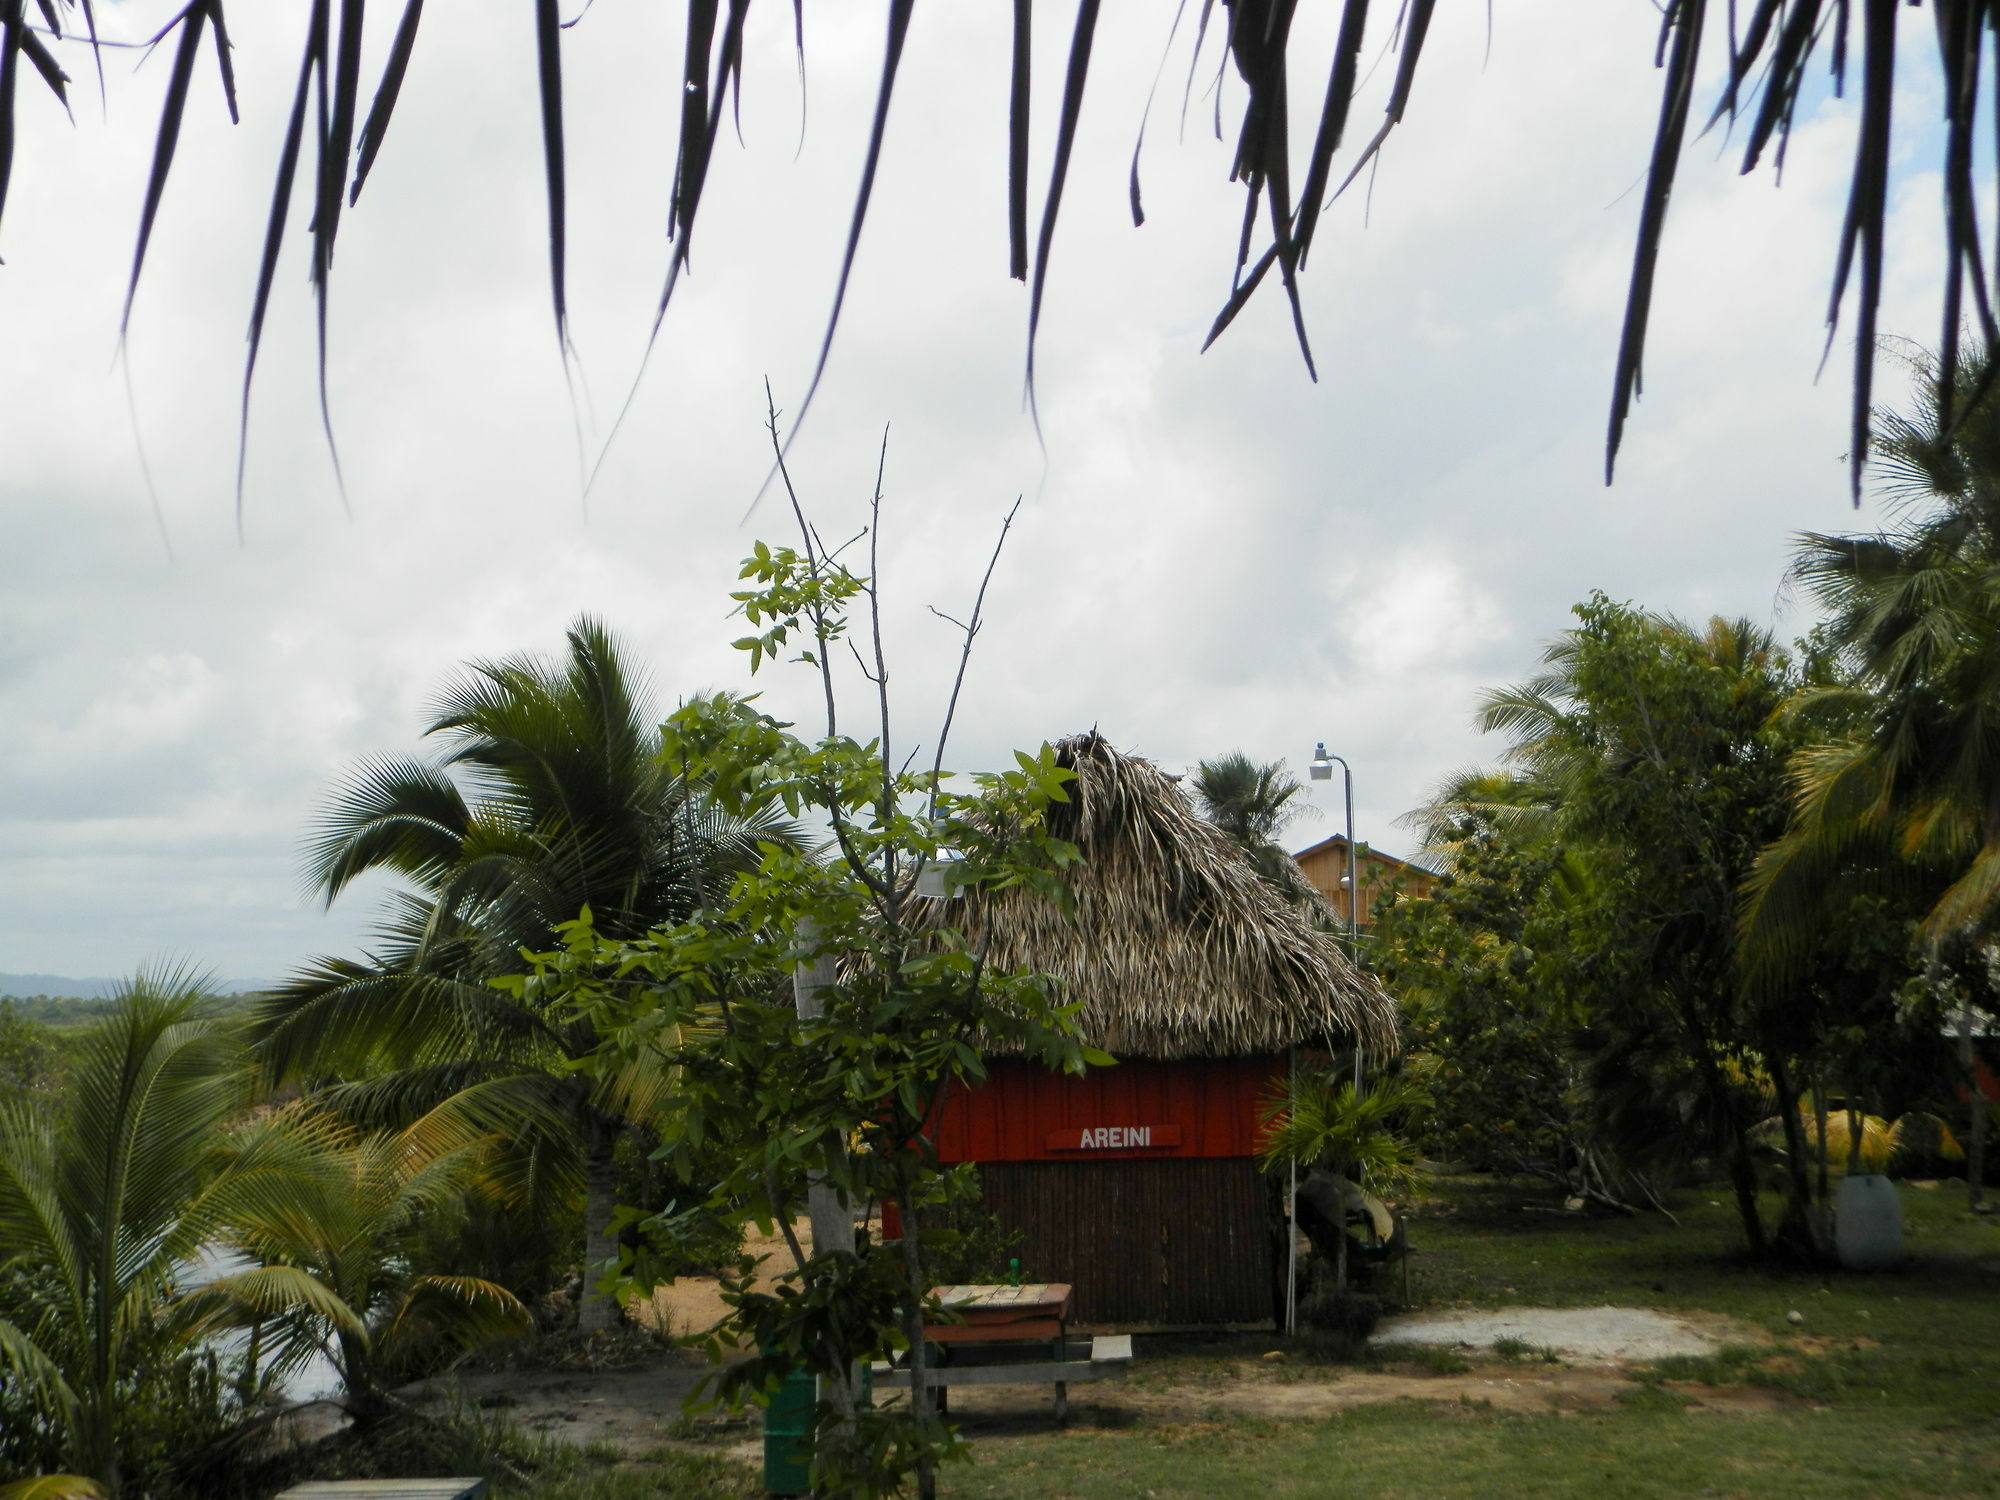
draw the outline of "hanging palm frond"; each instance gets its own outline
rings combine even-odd
[[[1657,0],[1661,24],[1652,59],[1662,87],[1615,367],[1605,464],[1608,479],[1632,404],[1641,393],[1648,321],[1671,195],[1697,109],[1696,84],[1716,51],[1723,82],[1704,123],[1749,119],[1742,170],[1782,162],[1812,64],[1823,59],[1841,93],[1858,49],[1858,98],[1853,165],[1827,317],[1829,343],[1850,306],[1854,332],[1851,464],[1856,488],[1870,445],[1870,397],[1884,265],[1892,125],[1898,100],[1933,98],[1933,73],[1897,56],[1899,0],[1749,0],[1723,8],[1707,0]],[[1409,108],[1438,0],[1371,6],[1370,0],[1318,0],[1338,16],[1331,56],[1306,56],[1294,40],[1303,0],[1202,1],[1189,80],[1212,42],[1220,50],[1215,111],[1221,134],[1221,72],[1232,64],[1244,92],[1229,175],[1244,191],[1232,279],[1208,338],[1218,337],[1276,269],[1309,374],[1314,368],[1298,288],[1324,208],[1377,159]],[[423,0],[405,0],[388,36],[382,73],[363,117],[361,65],[367,34],[366,0],[310,0],[252,302],[243,397],[245,410],[291,198],[306,175],[323,416],[328,289],[342,209],[357,202],[406,86],[424,15]],[[1987,341],[2000,339],[1986,267],[2000,264],[2000,239],[1979,225],[1975,128],[2000,97],[1982,75],[1984,38],[2000,27],[2000,0],[1931,0],[1943,87],[1943,129],[1934,133],[1945,198],[1941,360],[1949,383],[1967,310]],[[1013,0],[1012,46],[990,64],[1008,71],[1007,265],[1012,276],[1030,282],[1025,355],[1032,403],[1035,344],[1068,172],[1100,37],[1099,0],[1078,0],[1065,55],[1041,217],[1029,255],[1029,192],[1034,0]],[[670,217],[672,239],[654,337],[684,270],[729,101],[740,110],[748,1],[686,0],[685,52],[664,85],[682,98]],[[237,93],[222,0],[186,0],[148,44],[175,43],[127,292],[128,319],[186,115],[192,76],[207,38],[233,119]],[[0,0],[0,213],[4,211],[17,134],[16,103],[23,61],[68,109],[58,47],[101,47],[91,0],[36,0]],[[531,0],[537,83],[533,104],[540,126],[555,334],[567,351],[567,185],[562,54],[566,27],[555,0]],[[893,97],[916,12],[915,0],[888,0],[880,79],[872,101],[869,140],[811,388],[824,375],[885,149]],[[1335,184],[1333,172],[1364,77],[1358,64],[1373,21],[1396,58],[1383,118]],[[1294,189],[1290,78],[1327,72],[1302,179]],[[1136,153],[1130,187],[1135,222],[1142,222]],[[1180,13],[1160,6],[1161,26],[1178,35]],[[795,30],[802,88],[806,63],[801,20]]]

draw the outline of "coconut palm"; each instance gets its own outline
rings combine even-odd
[[[1192,786],[1203,814],[1246,847],[1273,844],[1299,811],[1291,801],[1304,788],[1288,772],[1284,762],[1256,763],[1241,751],[1199,762]]]
[[[489,982],[524,970],[521,953],[559,947],[558,926],[589,908],[599,934],[635,940],[656,924],[685,918],[724,892],[734,872],[755,864],[762,841],[796,842],[797,830],[767,810],[726,817],[659,755],[658,721],[614,640],[598,622],[582,618],[569,630],[567,659],[555,664],[524,657],[477,664],[444,694],[427,732],[443,744],[437,757],[365,763],[336,791],[309,849],[309,877],[330,903],[367,871],[399,874],[407,886],[391,897],[375,951],[362,959],[321,958],[276,990],[258,1018],[264,1060],[278,1079],[345,1079],[331,1099],[354,1119],[378,1127],[421,1119],[437,1144],[499,1134],[515,1146],[510,1175],[519,1193],[583,1194],[587,1263],[596,1267],[613,1258],[613,1154],[621,1130],[653,1117],[663,1079],[643,1062],[618,1073],[579,1072],[574,1065],[596,1052],[599,1037],[587,1020],[552,1010],[532,988],[505,993]],[[583,1328],[608,1327],[614,1309],[593,1295],[583,1304]]]
[[[1293,801],[1304,788],[1287,770],[1284,762],[1256,763],[1239,750],[1198,763],[1191,789],[1202,815],[1224,831],[1243,850],[1260,875],[1294,898],[1312,889],[1277,842],[1281,833],[1298,815],[1302,808]]]
[[[1262,1101],[1261,1165],[1271,1171],[1293,1161],[1308,1169],[1307,1182],[1299,1186],[1301,1205],[1312,1212],[1300,1215],[1321,1254],[1332,1262],[1336,1286],[1345,1287],[1348,1278],[1347,1227],[1351,1213],[1370,1221],[1378,1244],[1387,1244],[1395,1233],[1394,1215],[1381,1200],[1381,1194],[1401,1195],[1417,1187],[1425,1178],[1417,1149],[1406,1128],[1429,1108],[1428,1092],[1417,1078],[1399,1073],[1377,1078],[1364,1093],[1336,1073],[1295,1076]]]
[[[123,990],[108,1019],[84,1036],[66,1087],[51,1108],[13,1101],[0,1106],[0,1377],[16,1385],[54,1423],[65,1466],[109,1496],[118,1496],[125,1480],[120,1448],[131,1410],[153,1362],[190,1347],[209,1326],[180,1295],[183,1270],[233,1222],[248,1200],[278,1201],[295,1176],[292,1164],[263,1142],[223,1160],[218,1153],[221,1128],[247,1097],[241,1030],[214,1017],[198,980],[184,973],[144,976]],[[308,1290],[284,1273],[270,1279],[273,1301],[287,1301]]]
[[[1448,774],[1423,805],[1400,817],[1398,822],[1419,832],[1422,859],[1441,872],[1454,869],[1470,838],[1485,828],[1505,836],[1514,843],[1528,845],[1550,840],[1557,831],[1559,795],[1530,775],[1503,769],[1465,767]]]
[[[1884,414],[1873,461],[1896,521],[1877,534],[1802,534],[1792,573],[1831,613],[1827,637],[1850,673],[1848,681],[1801,696],[1793,710],[1831,720],[1831,730],[1797,762],[1798,810],[1794,825],[1761,865],[1749,921],[1769,931],[1801,914],[1823,882],[1870,854],[1880,881],[1928,881],[1937,887],[1923,931],[1929,941],[1983,929],[2000,909],[2000,394],[1997,353],[1979,349],[1949,386],[1929,367],[1914,414]]]
[[[1988,937],[2000,912],[2000,385],[2000,349],[1976,347],[1953,375],[1921,356],[1919,398],[1911,414],[1880,413],[1873,462],[1893,523],[1872,535],[1803,534],[1791,574],[1830,612],[1826,638],[1847,678],[1799,696],[1791,711],[1821,731],[1794,763],[1797,802],[1792,824],[1761,860],[1750,882],[1744,920],[1745,948],[1756,957],[1752,980],[1768,990],[1793,985],[1814,960],[1825,913],[1857,899],[1885,899],[1923,912],[1918,938],[1932,955]],[[1971,1132],[1972,1155],[1984,1157],[1982,1116]]]
[[[487,1157],[486,1142],[441,1150],[419,1130],[363,1134],[337,1120],[293,1106],[248,1130],[234,1152],[289,1158],[296,1169],[282,1191],[250,1196],[221,1240],[255,1264],[212,1281],[195,1296],[215,1316],[256,1326],[265,1356],[281,1372],[297,1371],[317,1355],[329,1358],[341,1377],[346,1410],[364,1426],[401,1409],[389,1392],[444,1354],[474,1348],[523,1332],[533,1323],[527,1309],[510,1291],[482,1278],[426,1272],[418,1261],[422,1240],[461,1205]]]

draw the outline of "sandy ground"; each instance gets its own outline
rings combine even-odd
[[[683,1277],[670,1286],[659,1288],[648,1301],[628,1306],[628,1312],[643,1326],[672,1337],[683,1337],[704,1330],[719,1321],[726,1312],[716,1282],[710,1277]],[[791,1250],[781,1234],[763,1236],[753,1224],[746,1229],[744,1248],[752,1256],[769,1256],[764,1269],[772,1277],[794,1267]],[[792,1227],[806,1256],[810,1256],[813,1244],[810,1223],[802,1219]]]
[[[1644,1309],[1604,1306],[1572,1309],[1531,1308],[1422,1314],[1386,1319],[1371,1340],[1377,1344],[1410,1343],[1485,1350],[1501,1339],[1513,1339],[1587,1363],[1646,1361],[1682,1355],[1702,1355],[1715,1352],[1725,1340],[1682,1318]]]

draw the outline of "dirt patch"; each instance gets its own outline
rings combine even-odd
[[[1621,1364],[1745,1343],[1774,1343],[1765,1332],[1716,1315],[1673,1316],[1632,1309],[1511,1309],[1494,1314],[1447,1313],[1390,1321],[1382,1339],[1456,1348],[1471,1368],[1439,1374],[1413,1362],[1392,1361],[1373,1369],[1301,1363],[1296,1357],[1260,1358],[1246,1352],[1161,1352],[1148,1359],[1143,1335],[1130,1380],[1072,1385],[1069,1426],[1080,1429],[1160,1431],[1226,1420],[1312,1420],[1369,1404],[1415,1400],[1452,1408],[1559,1414],[1607,1410],[1643,1387]],[[713,1416],[689,1423],[680,1410],[685,1397],[712,1367],[694,1352],[659,1345],[657,1356],[640,1368],[503,1370],[456,1377],[460,1398],[493,1409],[526,1428],[580,1443],[607,1443],[633,1456],[686,1443],[753,1463],[759,1455],[757,1418]],[[950,1413],[970,1437],[1002,1438],[1055,1429],[1052,1388],[967,1386],[950,1391]],[[721,1316],[712,1279],[687,1277],[635,1311],[648,1325],[684,1332]],[[1692,1409],[1726,1413],[1764,1412],[1797,1404],[1780,1393],[1763,1389],[1674,1382],[1665,1387]],[[1568,1350],[1564,1362],[1500,1358],[1493,1341],[1510,1338],[1538,1348]],[[1789,1362],[1816,1352],[1807,1340],[1789,1341],[1771,1359]],[[781,1241],[752,1243],[752,1254],[775,1250],[774,1267],[791,1264]]]
[[[407,1394],[445,1399],[452,1387],[467,1404],[498,1412],[527,1431],[545,1433],[576,1444],[607,1443],[634,1457],[645,1454],[671,1436],[686,1396],[711,1368],[703,1358],[685,1351],[663,1349],[657,1362],[644,1368],[588,1371],[514,1369],[446,1377],[411,1388]]]
[[[1441,1375],[1395,1362],[1377,1370],[1301,1364],[1291,1360],[1168,1356],[1149,1362],[1142,1351],[1131,1380],[1072,1385],[1069,1424],[1072,1429],[1163,1431],[1214,1422],[1313,1420],[1365,1405],[1415,1400],[1450,1409],[1566,1414],[1609,1410],[1644,1387],[1617,1366],[1510,1362],[1476,1353],[1471,1370]],[[710,1365],[688,1351],[666,1350],[650,1368],[589,1371],[512,1370],[461,1376],[455,1382],[463,1399],[501,1412],[524,1427],[578,1443],[606,1443],[636,1457],[666,1446],[690,1446],[753,1463],[760,1457],[757,1419],[716,1414],[690,1423],[682,1417],[681,1402]],[[1044,1386],[968,1386],[950,1390],[951,1417],[974,1439],[1002,1439],[1056,1430],[1052,1389]],[[1777,1391],[1673,1381],[1665,1387],[1694,1410],[1746,1414],[1789,1408],[1799,1403]]]
[[[1798,1399],[1781,1391],[1751,1386],[1711,1386],[1688,1382],[1664,1382],[1662,1386],[1683,1398],[1691,1408],[1730,1413],[1757,1414],[1796,1409],[1802,1404]]]
[[[1240,1417],[1276,1421],[1322,1418],[1360,1406],[1409,1400],[1520,1413],[1576,1413],[1611,1409],[1642,1384],[1612,1367],[1507,1364],[1496,1359],[1459,1374],[1435,1375],[1404,1369],[1361,1370],[1247,1361],[1219,1366],[1208,1362],[1199,1379],[1181,1380],[1170,1370],[1146,1373],[1136,1380],[1071,1387],[1071,1426],[1114,1429],[1144,1426],[1149,1431],[1189,1423]],[[950,1393],[951,1414],[969,1436],[1001,1437],[1054,1428],[1052,1391],[1035,1387],[965,1387]],[[1779,1392],[1676,1382],[1671,1389],[1692,1408],[1723,1413],[1764,1412],[1797,1404]]]

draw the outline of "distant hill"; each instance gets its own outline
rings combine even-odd
[[[78,979],[46,974],[16,974],[0,973],[0,995],[13,997],[46,996],[54,998],[101,999],[109,996],[123,980],[94,978]]]
[[[105,978],[75,978],[46,974],[24,974],[0,973],[0,997],[26,997],[37,996],[90,1000],[104,999],[112,995],[125,980]],[[268,987],[269,981],[255,979],[243,981],[217,981],[213,987],[218,994],[236,994],[257,991]]]

